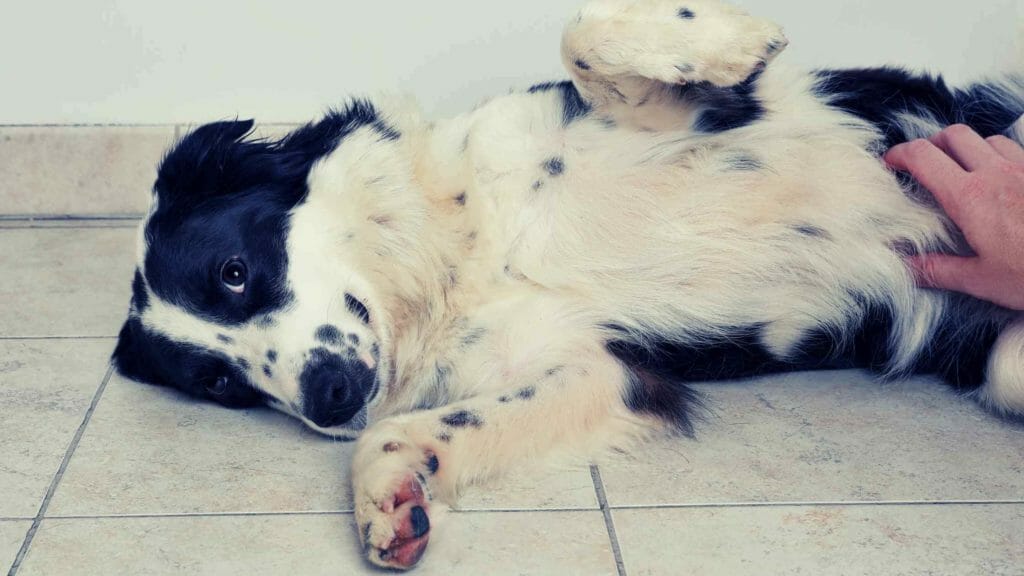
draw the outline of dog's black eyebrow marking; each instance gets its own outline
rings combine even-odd
[[[552,176],[557,176],[563,174],[565,167],[564,160],[560,157],[552,157],[543,164],[544,169]]]
[[[247,359],[238,356],[235,360],[238,365],[244,370],[248,371],[250,368],[250,364]]]
[[[831,239],[831,235],[825,230],[817,226],[805,223],[792,226],[791,229],[800,234],[805,236],[826,239]]]
[[[529,386],[521,389],[517,392],[516,396],[521,399],[526,400],[531,399],[535,395],[536,391],[535,387]]]
[[[464,410],[459,410],[441,418],[441,423],[455,428],[460,428],[470,426],[474,428],[480,428],[484,423],[480,416],[472,411]]]
[[[342,333],[336,326],[325,324],[318,327],[315,333],[315,338],[320,342],[327,344],[340,344],[342,337]]]
[[[455,197],[455,201],[457,205],[463,206],[466,204],[467,196],[467,192],[463,191]]]
[[[227,344],[232,344],[236,341],[233,338],[227,335],[223,334],[217,334],[216,338],[221,342]]]
[[[678,12],[678,16],[683,19],[687,19],[687,20],[695,18],[695,13],[691,10],[683,6]]]
[[[267,364],[263,364],[262,366],[262,370],[263,372],[268,378],[273,376],[272,370],[270,366]]]
[[[358,300],[350,294],[346,292],[345,297],[346,307],[354,314],[365,324],[370,323],[370,315],[368,309]]]
[[[439,468],[440,463],[438,457],[434,453],[430,454],[426,463],[429,472],[432,475],[436,474]]]
[[[752,153],[744,151],[740,151],[730,155],[725,160],[729,170],[736,171],[758,171],[765,168],[765,163]]]
[[[266,353],[266,357],[269,362],[271,363],[275,363],[277,359],[277,351],[273,349],[269,349]]]

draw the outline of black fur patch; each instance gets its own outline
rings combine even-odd
[[[831,239],[831,235],[825,230],[817,226],[809,224],[799,224],[791,227],[796,233],[809,237],[825,239]]]
[[[681,19],[685,19],[690,20],[695,18],[695,13],[691,10],[685,7],[679,9],[678,15]]]
[[[324,324],[318,327],[315,333],[316,340],[325,344],[337,345],[341,343],[342,337],[342,332],[336,326]]]
[[[246,371],[250,370],[251,366],[249,362],[244,358],[238,356],[235,360],[239,367]]]
[[[358,317],[364,324],[368,324],[370,321],[370,315],[368,310],[364,304],[350,294],[346,293],[345,298],[346,306],[348,310]]]
[[[571,81],[563,81],[561,82],[553,82],[535,85],[529,89],[529,93],[534,93],[543,92],[551,90],[558,90],[561,95],[563,107],[563,126],[567,126],[576,120],[589,114],[591,110],[590,105],[585,102]]]
[[[832,106],[871,122],[883,133],[883,146],[887,148],[908,140],[908,135],[898,122],[900,114],[906,114],[934,120],[943,126],[959,123],[967,124],[984,137],[1001,134],[1024,113],[1024,94],[1010,94],[993,85],[977,84],[962,90],[951,90],[941,77],[911,73],[904,69],[893,67],[841,70],[821,70],[816,72],[818,79],[814,89],[817,95]]]
[[[267,360],[271,363],[276,363],[278,355],[276,351],[277,350],[271,349],[266,352],[266,356]]]
[[[216,339],[225,344],[231,345],[235,342],[234,338],[224,334],[217,334]]]
[[[679,94],[684,103],[700,110],[693,125],[695,131],[706,133],[718,133],[746,126],[759,120],[765,115],[765,109],[755,94],[757,81],[759,74],[755,73],[745,81],[735,86],[724,88],[715,86],[709,83],[690,84],[679,87]]]
[[[461,192],[460,194],[455,197],[455,201],[459,206],[463,206],[466,204],[467,196],[466,192]]]
[[[564,160],[560,157],[552,157],[543,163],[543,167],[550,176],[559,176],[564,172],[565,168]]]
[[[267,364],[263,364],[262,366],[262,370],[265,376],[269,378],[273,376],[273,373],[271,367]]]
[[[447,444],[451,442],[452,436],[447,432],[440,432],[436,437],[437,440],[443,443]]]
[[[428,470],[431,475],[436,474],[439,468],[439,460],[436,454],[430,454],[428,458],[426,463]]]
[[[469,427],[478,428],[482,427],[484,423],[481,417],[474,412],[466,410],[461,410],[451,413],[441,418],[441,423],[454,428],[460,428]]]
[[[508,403],[511,401],[511,397],[510,397],[506,395],[503,395],[498,398],[499,403]]]
[[[737,152],[726,156],[725,161],[729,170],[736,171],[759,171],[765,169],[765,164],[756,156],[752,153],[748,152]]]
[[[358,346],[360,342],[360,337],[356,334],[351,333],[346,335],[346,341],[350,344],[354,346]]]
[[[528,386],[521,389],[516,393],[517,398],[524,400],[528,400],[532,398],[536,393],[536,388],[532,386]]]
[[[378,119],[371,123],[371,125],[382,137],[383,140],[390,141],[396,141],[401,138],[401,134],[398,130],[384,122],[383,120]]]
[[[138,313],[142,313],[149,305],[149,296],[146,290],[144,279],[139,269],[136,268],[132,284],[132,296],[131,305]]]
[[[577,59],[574,61],[574,65],[578,68],[582,70],[589,70],[591,69],[590,65],[585,62],[585,61],[581,59]]]

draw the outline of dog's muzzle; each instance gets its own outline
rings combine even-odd
[[[347,358],[338,354],[318,351],[307,362],[300,377],[300,385],[302,398],[301,409],[303,416],[318,426],[328,428],[348,423],[364,408],[373,389],[376,373],[367,367],[365,363],[354,357]]]

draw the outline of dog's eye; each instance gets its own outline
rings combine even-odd
[[[229,385],[229,378],[226,376],[221,376],[207,385],[207,391],[216,396],[222,395],[226,392]]]
[[[247,267],[238,257],[230,259],[223,264],[221,270],[221,281],[233,293],[240,294],[244,292],[247,275]]]

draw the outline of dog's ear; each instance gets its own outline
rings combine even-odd
[[[146,341],[149,336],[142,327],[140,320],[134,316],[130,316],[126,321],[120,331],[115,349],[111,357],[111,361],[118,373],[128,378],[147,383],[155,383],[155,375],[149,361],[148,347]]]
[[[161,202],[176,202],[186,199],[199,199],[233,193],[246,184],[247,174],[243,168],[253,163],[253,155],[259,156],[271,153],[269,147],[258,141],[245,141],[253,128],[254,120],[216,122],[204,125],[187,134],[167,153],[159,168],[155,191]]]

